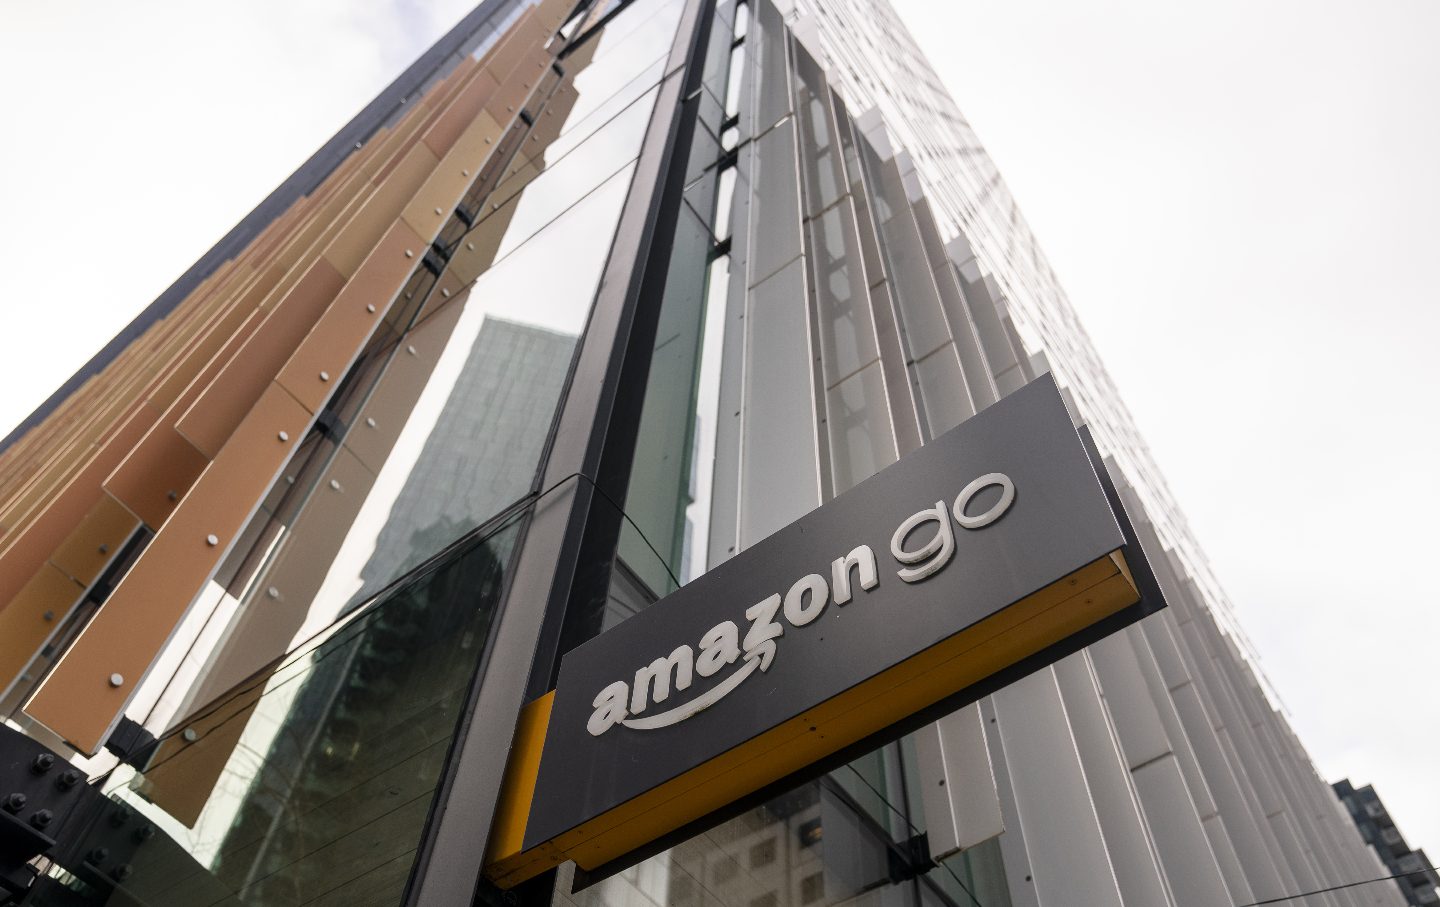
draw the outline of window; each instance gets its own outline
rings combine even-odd
[[[773,863],[776,859],[777,850],[775,837],[770,837],[753,846],[750,851],[750,867],[756,868]]]

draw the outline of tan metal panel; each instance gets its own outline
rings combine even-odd
[[[203,334],[199,336],[172,370],[157,384],[150,397],[151,401],[166,407],[179,402],[182,413],[230,357],[226,356],[217,360],[217,355],[234,341],[261,302],[279,283],[285,272],[280,265],[271,265],[255,275]],[[245,330],[233,347],[237,350],[251,331]]]
[[[281,370],[275,381],[285,387],[310,411],[317,413],[353,362],[409,276],[420,261],[427,244],[403,221],[396,221],[380,241]]]
[[[176,429],[203,454],[214,457],[296,347],[335,298],[343,283],[342,277],[328,262],[317,260],[280,304],[275,307],[256,331],[176,423]]]
[[[574,0],[544,0],[534,8],[536,17],[548,32],[553,32],[563,24],[570,11],[575,5]]]
[[[4,551],[0,555],[0,614],[102,495],[100,487],[102,481],[141,437],[158,415],[152,408],[140,404],[120,428],[49,502],[47,507],[7,537]]]
[[[374,474],[351,453],[341,446],[317,483],[313,492],[261,580],[266,591],[244,603],[232,622],[222,647],[216,652],[190,700],[198,709],[219,698],[253,674],[290,652],[297,634],[311,616],[311,606],[374,481]]]
[[[504,39],[496,44],[479,62],[495,73],[501,83],[505,83],[505,76],[511,72],[521,60],[530,58],[532,54],[542,50],[552,33],[535,15],[535,10],[531,8],[524,11],[510,27]]]
[[[96,753],[150,666],[257,507],[312,422],[311,415],[278,385],[269,386],[203,475],[23,710],[84,753]]]
[[[441,312],[462,307],[469,294],[469,284],[448,268],[437,281],[436,285],[417,315],[417,322],[435,317]]]
[[[56,549],[50,560],[51,564],[86,588],[91,585],[139,525],[139,520],[111,497],[102,495],[95,505],[69,536]]]
[[[157,749],[152,767],[141,777],[139,790],[142,795],[188,827],[193,827],[210,798],[264,691],[267,676],[253,679],[234,692],[230,699],[213,711],[204,713],[185,723],[186,730],[193,730],[197,738],[192,744],[181,735],[173,735],[163,740]]]
[[[456,206],[476,179],[480,169],[494,148],[502,130],[492,117],[483,111],[474,114],[473,120],[405,206],[401,216],[428,245],[453,214]]]
[[[353,276],[412,197],[434,171],[440,160],[425,146],[417,143],[409,149],[400,165],[396,167],[324,250],[323,256],[347,279]]]
[[[499,83],[487,68],[476,72],[465,87],[435,120],[425,128],[422,140],[437,157],[443,157],[450,149],[499,87]]]
[[[485,110],[499,123],[506,125],[513,121],[528,99],[534,86],[543,76],[552,58],[536,43],[510,71],[498,76],[500,86],[485,106]],[[496,68],[495,73],[504,72]]]
[[[7,608],[0,612],[0,694],[8,689],[84,592],[84,588],[51,564],[46,563],[20,590]]]
[[[464,307],[462,299],[432,315],[405,337],[405,346],[393,358],[373,392],[362,407],[344,441],[344,445],[373,472],[379,474],[446,346]]]
[[[153,427],[105,482],[103,488],[149,527],[158,530],[209,463],[209,459],[175,430],[174,426],[162,423]]]

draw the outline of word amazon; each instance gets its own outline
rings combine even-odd
[[[633,681],[618,680],[601,689],[592,704],[594,710],[586,725],[590,734],[599,737],[617,724],[635,730],[652,730],[674,725],[716,704],[756,672],[767,672],[777,654],[777,641],[784,637],[786,626],[798,630],[818,620],[832,602],[841,607],[853,601],[852,579],[867,593],[880,583],[876,557],[869,545],[861,545],[830,563],[829,578],[815,572],[799,578],[783,595],[776,593],[745,609],[744,617],[748,624],[743,636],[736,620],[721,621],[702,635],[696,648],[686,643],[634,671]],[[889,551],[901,566],[896,573],[904,583],[918,583],[940,572],[950,561],[956,549],[953,522],[969,532],[979,530],[996,522],[1012,507],[1016,487],[1008,476],[994,471],[969,482],[950,506],[942,500],[909,516],[894,530]],[[689,701],[656,714],[642,715],[652,706],[667,702],[673,694],[686,691],[700,678],[714,677],[739,662],[743,662],[719,682]],[[969,514],[970,506],[983,489],[999,487],[999,499],[978,514]],[[933,536],[918,548],[907,548],[911,536],[928,524],[934,524]]]

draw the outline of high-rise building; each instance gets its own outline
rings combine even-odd
[[[1354,885],[1387,874],[1272,703],[1216,581],[1068,301],[984,150],[899,20],[884,4],[822,0],[485,0],[360,113],[4,441],[0,462],[0,767],[0,897],[31,905],[567,904],[672,907],[1241,905],[1306,893],[1329,906],[1403,904],[1394,883]],[[699,816],[581,870],[568,860],[519,883],[492,868],[533,710],[555,686],[563,657],[1047,374],[1060,384],[1073,422],[1086,426],[1168,607],[1012,681],[932,723],[746,797],[688,810]]]
[[[1396,877],[1409,905],[1426,905],[1440,903],[1440,879],[1423,849],[1415,849],[1408,844],[1371,784],[1357,789],[1347,778],[1333,784],[1333,790],[1346,807],[1365,841],[1375,850],[1390,873]]]

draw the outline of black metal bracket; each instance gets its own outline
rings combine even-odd
[[[922,832],[902,842],[890,843],[888,847],[889,865],[889,874],[891,882],[897,884],[914,878],[934,869],[937,865],[931,856],[927,834]]]

